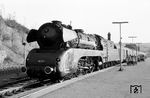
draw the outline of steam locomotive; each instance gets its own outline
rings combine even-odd
[[[34,29],[30,30],[27,37],[27,41],[28,43],[36,41],[38,43],[39,47],[39,48],[32,49],[29,53],[26,59],[26,63],[27,73],[29,77],[34,78],[44,79],[48,78],[53,80],[62,79],[62,78],[70,75],[71,74],[78,73],[82,73],[83,74],[91,72],[96,71],[103,68],[115,65],[115,64],[119,63],[119,48],[115,45],[113,41],[110,40],[110,34],[108,34],[108,40],[103,38],[103,37],[96,34],[85,34],[83,30],[81,29],[75,29],[73,30],[71,26],[62,24],[60,21],[51,21],[53,22],[46,23],[41,26],[38,30]],[[131,57],[135,56],[136,53],[133,53],[133,50],[126,48],[123,47],[122,52],[122,58],[121,62],[129,62]]]

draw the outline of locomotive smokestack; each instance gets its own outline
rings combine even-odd
[[[111,35],[109,31],[108,36],[108,40],[111,40]]]
[[[55,20],[51,22],[54,24],[61,25],[63,23],[60,21]]]

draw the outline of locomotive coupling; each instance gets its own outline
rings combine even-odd
[[[47,65],[44,69],[45,74],[50,74],[53,70],[54,72],[54,69],[48,66]]]

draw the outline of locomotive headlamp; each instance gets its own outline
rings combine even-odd
[[[54,69],[48,66],[47,65],[44,69],[45,74],[50,74]]]

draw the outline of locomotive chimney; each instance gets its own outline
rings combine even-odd
[[[111,35],[109,31],[108,36],[108,40],[111,40]]]
[[[51,22],[54,24],[61,25],[63,23],[60,21],[55,20]]]

